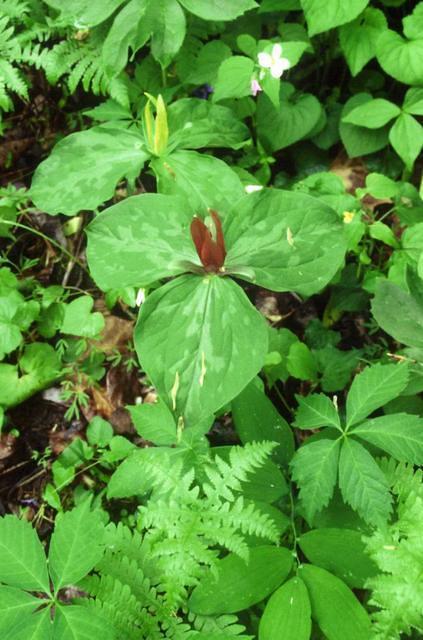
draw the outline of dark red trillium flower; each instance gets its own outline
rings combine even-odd
[[[226,251],[225,246],[221,222],[216,211],[210,210],[210,214],[214,223],[215,233],[213,234],[203,221],[197,217],[192,220],[191,227],[191,235],[199,257],[204,268],[208,272],[212,272],[216,273],[220,271],[223,266],[226,255]]]

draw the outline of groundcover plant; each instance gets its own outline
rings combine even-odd
[[[0,0],[0,261],[0,635],[6,640],[324,640],[416,640],[423,635],[423,354],[423,183],[421,178],[423,137],[423,1],[393,0]]]

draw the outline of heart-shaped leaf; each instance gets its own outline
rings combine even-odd
[[[105,323],[103,315],[99,312],[91,312],[95,301],[90,295],[82,295],[65,306],[64,319],[61,329],[62,333],[67,334],[91,338],[95,337],[103,330]]]
[[[191,426],[199,420],[212,414],[239,393],[257,373],[263,365],[267,349],[268,334],[264,320],[252,306],[239,286],[231,280],[214,275],[203,277],[191,275],[185,275],[167,284],[150,295],[143,305],[135,331],[135,346],[142,366],[165,401],[178,417],[183,416],[187,426]]]

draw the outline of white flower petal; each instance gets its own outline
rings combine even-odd
[[[289,69],[291,67],[291,63],[290,63],[289,59],[285,58],[281,58],[280,61],[282,63],[284,71]]]
[[[250,185],[246,185],[244,188],[246,193],[249,194],[253,193],[254,192],[259,191],[263,189],[263,186],[261,185],[256,184],[252,184]]]
[[[260,66],[266,68],[271,68],[272,64],[272,58],[270,54],[266,52],[260,52],[258,55],[258,61]]]
[[[282,54],[282,45],[279,43],[277,43],[273,46],[271,55],[274,60],[276,60],[280,58]]]
[[[290,65],[288,60],[284,58],[283,58],[276,60],[273,64],[271,68],[271,75],[275,78],[280,78],[282,75],[284,70],[288,69]],[[285,64],[288,63],[288,66]]]

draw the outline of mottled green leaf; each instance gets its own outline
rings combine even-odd
[[[142,366],[170,408],[179,416],[183,416],[188,426],[210,415],[238,394],[262,367],[267,350],[267,333],[265,321],[252,306],[239,286],[231,280],[214,275],[202,277],[187,275],[170,282],[150,295],[142,306],[135,332],[135,345]]]
[[[184,203],[178,198],[155,194],[144,194],[129,198],[99,214],[87,229],[88,241],[87,254],[91,275],[102,290],[117,289],[128,286],[137,286],[146,285],[160,278],[177,275],[187,270],[182,261],[188,260],[200,264],[191,238],[189,227],[192,217]]]
[[[158,181],[158,191],[167,195],[183,197],[187,210],[193,214],[202,215],[207,215],[210,208],[216,210],[222,219],[235,202],[245,194],[242,184],[237,174],[225,163],[217,158],[192,151],[184,151],[178,150],[167,157],[153,160],[151,166],[155,173]]]
[[[345,251],[345,244],[342,225],[334,211],[320,200],[305,194],[272,189],[250,194],[237,204],[225,227],[225,239],[228,252],[225,264],[226,268],[240,277],[275,291],[296,291],[304,295],[310,295],[322,289],[333,277],[343,262]]]
[[[67,215],[74,215],[82,210],[93,210],[112,197],[118,181],[124,177],[136,178],[149,155],[145,148],[142,137],[138,133],[122,129],[98,126],[90,129],[69,135],[58,143],[46,160],[40,163],[35,172],[30,191],[30,195],[36,206],[50,214],[63,213]]]

